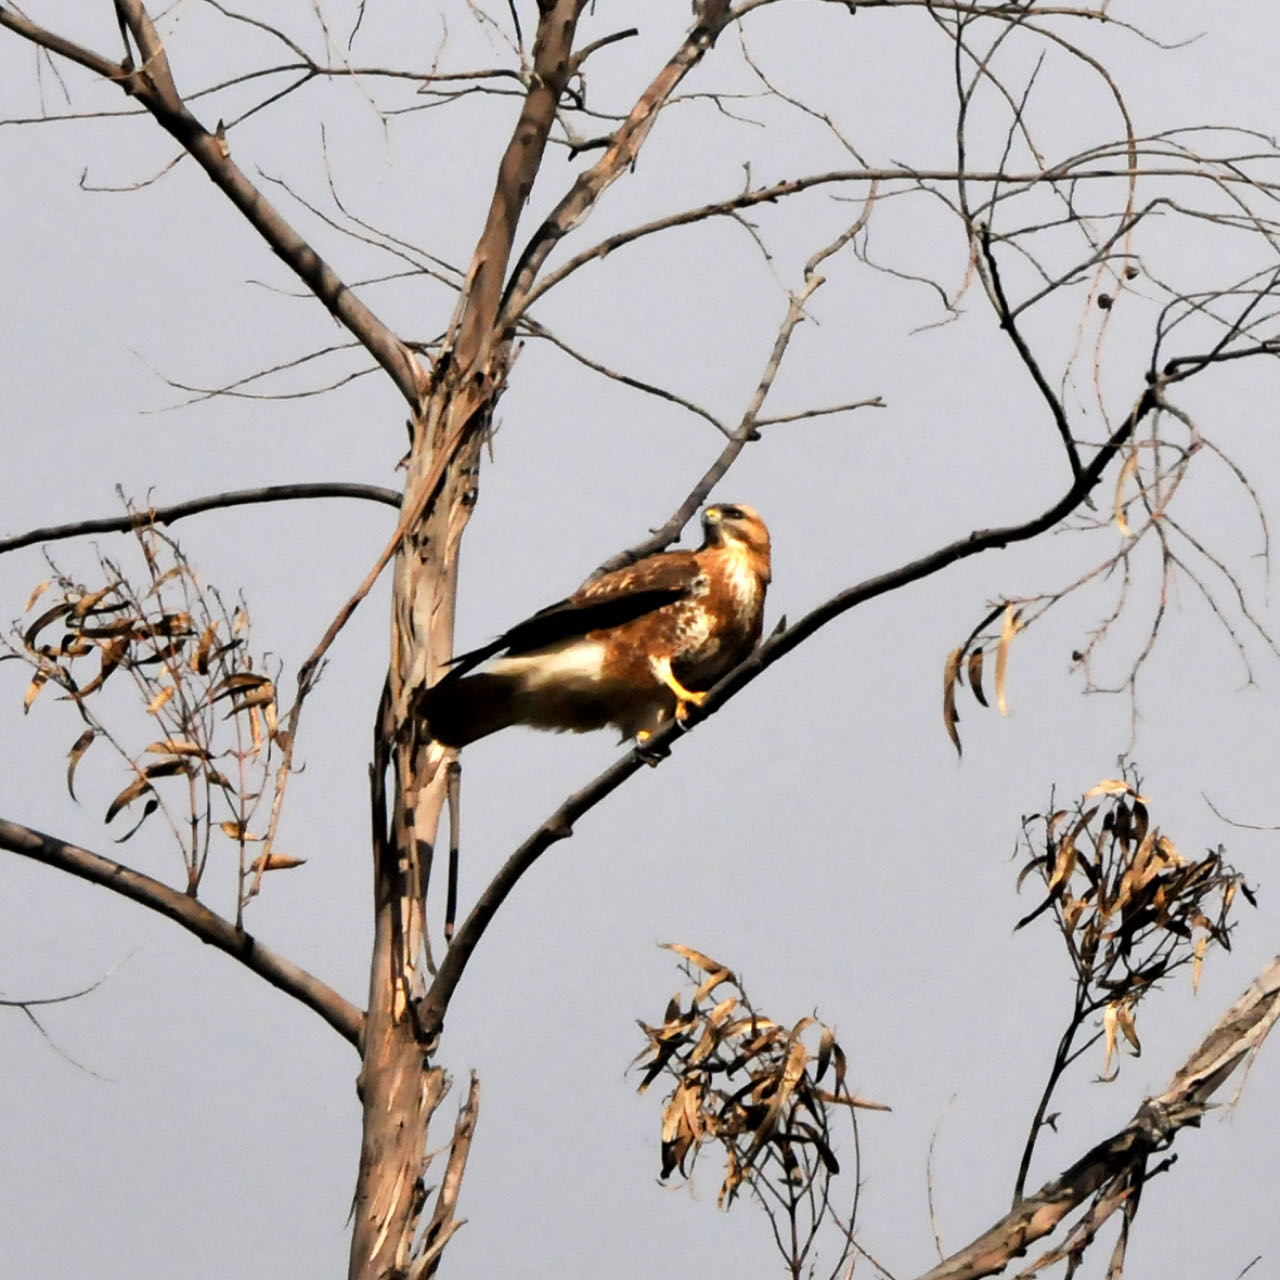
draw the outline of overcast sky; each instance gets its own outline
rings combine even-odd
[[[759,1010],[788,1024],[816,1010],[849,1050],[851,1087],[894,1108],[862,1119],[859,1240],[899,1277],[934,1260],[925,1168],[931,1141],[935,1225],[950,1252],[1006,1210],[1021,1147],[1071,997],[1071,976],[1049,921],[1012,933],[1035,893],[1015,891],[1020,818],[1137,762],[1156,822],[1189,855],[1222,843],[1261,896],[1193,993],[1182,973],[1139,1016],[1143,1053],[1103,1085],[1101,1050],[1077,1065],[1031,1174],[1036,1186],[1126,1121],[1277,950],[1276,833],[1223,823],[1277,824],[1277,660],[1239,618],[1250,668],[1192,584],[1180,582],[1133,699],[1087,692],[1070,659],[1114,604],[1114,582],[1075,594],[1013,643],[1006,718],[962,700],[963,761],[941,724],[942,662],[995,600],[1058,588],[1117,544],[1115,526],[984,556],[849,613],[781,662],[583,821],[542,859],[495,921],[451,1008],[440,1057],[459,1083],[480,1072],[482,1114],[445,1273],[502,1276],[779,1275],[765,1219],[750,1202],[719,1213],[716,1152],[676,1189],[658,1184],[661,1099],[626,1070],[680,978],[663,942],[684,941],[735,967]],[[90,996],[41,1014],[57,1050],[16,1010],[0,1011],[0,1227],[8,1275],[207,1279],[342,1275],[359,1137],[355,1054],[317,1018],[163,920],[103,891],[10,856],[0,859],[0,996],[51,997],[107,977]],[[0,534],[119,510],[114,486],[141,502],[300,479],[399,484],[404,403],[377,372],[320,397],[201,401],[174,386],[215,387],[345,339],[189,161],[133,193],[171,163],[174,147],[145,119],[0,126],[0,418],[7,477]],[[919,193],[878,206],[862,251],[834,259],[777,384],[774,413],[882,396],[885,407],[766,428],[714,496],[756,506],[775,538],[766,626],[973,529],[1030,517],[1069,479],[1053,426],[975,282],[950,318],[924,275],[959,295],[968,261],[958,222]],[[530,343],[517,360],[465,545],[457,644],[470,648],[575,587],[597,564],[668,517],[723,443],[701,418],[593,375],[555,349]],[[845,191],[753,213],[771,259],[742,224],[701,225],[615,253],[545,300],[538,317],[594,358],[693,398],[733,424],[748,403],[805,259],[858,214]],[[330,229],[276,182],[336,218],[324,162],[348,211],[457,265],[474,245],[517,99],[473,96],[426,113],[377,115],[422,101],[409,89],[373,82],[309,88],[231,131],[233,152],[349,282],[404,265]],[[363,1004],[370,937],[367,760],[387,646],[385,583],[343,632],[308,711],[280,843],[308,864],[270,883],[247,917],[250,930]],[[831,115],[868,165],[954,166],[952,48],[924,14],[781,2],[747,22],[748,50],[779,87]],[[1266,1047],[1235,1102],[1177,1141],[1178,1165],[1147,1188],[1128,1258],[1131,1277],[1276,1273],[1280,1242],[1274,1203],[1280,1048]],[[371,504],[328,502],[237,509],[175,528],[205,580],[248,600],[256,644],[291,674],[382,548],[395,513]],[[1167,51],[1109,24],[1070,28],[1114,73],[1140,134],[1205,123],[1273,131],[1280,113],[1273,63],[1280,17],[1238,1],[1132,0],[1109,15],[1151,25]],[[854,163],[822,122],[758,102],[699,99],[675,107],[576,242],[736,191],[756,183]],[[100,817],[127,777],[105,751],[82,764],[76,806],[64,790],[65,756],[81,725],[48,690],[23,719],[24,667],[0,664],[0,813],[179,883],[179,861],[158,827],[117,848]],[[574,739],[512,730],[465,751],[462,897],[468,902],[522,837],[622,750],[607,733]],[[1275,369],[1241,361],[1188,388],[1179,403],[1241,469],[1276,523]],[[458,6],[369,5],[356,60],[417,70],[512,65],[510,50]],[[1231,471],[1206,452],[1178,497],[1179,519],[1236,572],[1255,616],[1276,630],[1258,511]],[[593,58],[588,87],[601,110],[623,110],[688,24],[686,0],[595,6],[584,39],[644,21],[643,35]],[[1030,98],[1046,161],[1117,137],[1119,116],[1105,84],[1054,54]],[[263,35],[192,2],[167,15],[176,74],[190,88],[281,56]],[[1250,269],[1231,241],[1170,214],[1135,247],[1150,276],[1221,287]],[[1118,304],[1100,383],[1107,412],[1122,415],[1141,391],[1152,326],[1141,283]],[[18,38],[0,32],[0,119],[66,111],[57,81]],[[433,339],[448,323],[453,293],[420,277],[363,295],[407,338]],[[1100,657],[1098,680],[1121,678],[1141,648],[1160,583],[1141,556],[1128,612]],[[1083,291],[1029,325],[1057,376],[1076,345]],[[48,565],[37,548],[0,558],[0,618],[16,619]],[[745,92],[753,86],[731,35],[688,89]],[[1087,351],[1067,394],[1082,438],[1104,434]],[[73,577],[131,551],[123,537],[49,549]],[[342,352],[262,388],[297,393],[364,367]],[[547,210],[582,163],[551,151],[528,216]],[[67,33],[114,54],[114,20],[106,3]],[[120,110],[124,98],[68,73],[76,110]],[[1001,66],[1020,93],[1041,45],[1024,32]],[[325,42],[308,5],[293,5],[288,29],[318,57]],[[231,857],[207,877],[210,905],[232,909]],[[995,164],[1005,141],[997,102],[986,96],[993,130],[973,164]],[[231,94],[195,107],[210,126],[249,101]],[[326,2],[319,7],[343,39],[356,6]],[[71,18],[51,3],[28,11],[57,30]],[[1215,155],[1245,145],[1203,133]],[[1104,526],[1115,476],[1098,493]]]

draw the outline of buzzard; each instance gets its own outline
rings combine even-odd
[[[705,509],[702,519],[704,541],[697,551],[676,550],[652,555],[588,582],[567,599],[542,610],[482,648],[454,659],[450,671],[424,694],[423,711],[431,737],[447,747],[460,747],[513,724],[549,730],[583,732],[611,725],[644,743],[672,714],[683,720],[689,704],[701,704],[712,685],[748,655],[761,635],[764,598],[770,575],[770,539],[765,525],[752,507],[719,503]]]

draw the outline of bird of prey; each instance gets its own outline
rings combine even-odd
[[[517,723],[548,730],[583,732],[612,725],[643,743],[673,715],[683,720],[689,704],[700,705],[710,687],[748,655],[761,635],[765,591],[770,578],[770,540],[766,526],[752,507],[719,503],[706,508],[701,519],[705,540],[696,551],[677,550],[655,554],[591,580],[567,599],[538,612],[482,648],[455,658],[448,673],[424,693],[422,708],[431,737],[447,747],[460,747]]]

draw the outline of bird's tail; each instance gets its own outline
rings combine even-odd
[[[516,722],[516,696],[522,684],[518,676],[482,672],[464,677],[446,677],[426,691],[423,705],[428,731],[435,740],[449,747],[461,748],[478,739],[508,727]]]

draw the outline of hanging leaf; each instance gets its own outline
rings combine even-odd
[[[191,670],[201,675],[205,675],[208,671],[210,655],[217,632],[217,624],[211,622],[205,629],[201,636],[196,648],[189,661]]]
[[[73,800],[77,800],[74,790],[74,774],[79,763],[97,735],[97,731],[92,727],[86,729],[77,739],[69,753],[69,762],[66,779],[68,791]]]
[[[146,776],[140,774],[131,781],[113,800],[107,809],[104,821],[109,823],[122,809],[145,793],[153,791],[151,784]]]
[[[984,650],[979,646],[970,653],[968,660],[968,678],[971,689],[978,702],[984,707],[989,706],[982,685],[984,658]]]
[[[1113,503],[1115,523],[1123,537],[1132,537],[1132,532],[1128,524],[1125,512],[1124,489],[1127,481],[1136,472],[1138,465],[1138,452],[1135,447],[1129,453],[1118,477]]]
[[[38,670],[33,676],[24,696],[23,705],[24,714],[27,713],[49,678],[48,673],[43,670]]]
[[[23,637],[24,645],[29,649],[34,650],[36,646],[35,642],[39,632],[56,619],[65,615],[69,610],[70,606],[64,601],[47,610],[36,618],[29,626]]]
[[[52,578],[46,578],[34,588],[25,606],[24,612],[30,612],[40,597],[51,584]]]
[[[116,838],[115,843],[123,843],[130,839],[141,827],[146,820],[160,807],[158,799],[154,795],[147,800],[140,817],[133,827],[120,836]]]
[[[962,649],[956,648],[949,653],[944,666],[944,725],[958,755],[962,755],[962,749],[956,725],[958,720],[955,691],[960,670],[963,653]]]
[[[997,649],[995,684],[997,707],[1002,716],[1008,714],[1005,692],[1006,674],[1009,649],[1012,639],[1019,629],[1019,614],[1012,604],[1008,604],[1005,609],[1001,633]]]

